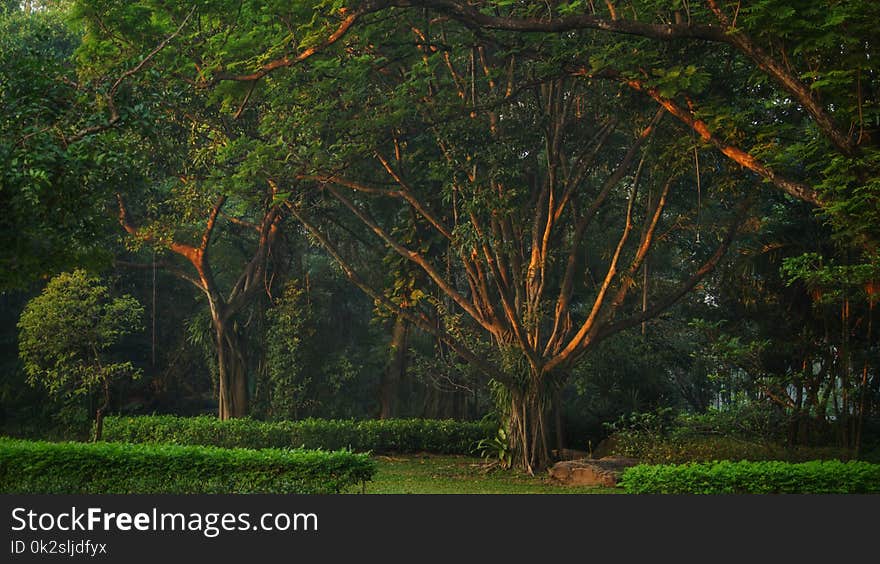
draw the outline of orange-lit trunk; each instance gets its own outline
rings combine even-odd
[[[510,396],[509,414],[507,422],[507,437],[513,465],[531,474],[542,470],[549,466],[550,456],[548,446],[547,417],[550,398],[539,374],[536,372],[531,374],[524,388],[515,387],[509,390]]]
[[[233,328],[228,326],[228,323],[214,323],[217,350],[218,376],[219,381],[218,406],[218,417],[222,420],[245,417],[248,409],[248,392],[246,367],[243,352],[239,343],[239,339]]]

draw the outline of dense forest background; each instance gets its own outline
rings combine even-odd
[[[727,424],[791,445],[831,445],[857,451],[876,451],[880,434],[877,315],[880,106],[875,2],[613,0],[604,2],[232,2],[5,2],[0,13],[0,269],[0,424],[7,435],[87,437],[96,409],[115,414],[204,414],[272,420],[308,418],[490,418],[502,425],[523,466],[541,466],[554,448],[590,449],[636,414],[725,414]],[[45,344],[75,341],[89,321],[46,323],[61,308],[88,317],[74,286],[57,289],[68,305],[29,306],[59,274],[79,271],[108,296],[134,298],[136,315],[87,358],[101,359],[77,382],[80,349]]]

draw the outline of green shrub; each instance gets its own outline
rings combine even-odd
[[[849,494],[880,493],[880,465],[859,461],[842,462],[833,460],[790,463],[778,461],[752,462],[733,462],[727,461],[678,465],[640,465],[624,470],[620,484],[628,493],[661,494]]]
[[[636,458],[645,463],[652,464],[678,464],[719,460],[776,461],[800,462],[819,459],[834,459],[847,460],[852,456],[846,448],[834,447],[787,446],[777,443],[759,442],[725,436],[665,436],[649,432],[628,432],[615,435],[614,454]]]
[[[372,479],[376,466],[367,455],[341,451],[336,452],[270,449],[258,450],[168,445],[137,445],[118,443],[52,443],[0,438],[0,493],[92,494],[162,493],[177,494],[216,493],[291,493],[306,494],[335,493]]]
[[[308,419],[296,421],[263,422],[245,418],[222,421],[212,416],[186,417],[156,415],[131,417],[108,417],[105,421],[104,440],[137,443],[171,443],[185,445],[204,445],[231,448],[318,448],[327,450],[346,449],[361,452],[428,452],[444,454],[471,454],[480,440],[494,435],[497,425],[481,422],[465,422],[450,420],[406,419],[376,420],[338,420]]]
[[[675,464],[719,460],[781,461],[798,462],[820,459],[833,459],[848,460],[854,454],[844,447],[784,445],[784,422],[775,411],[764,406],[743,406],[723,411],[712,411],[702,414],[675,413],[672,409],[666,408],[648,413],[633,413],[608,426],[612,433],[613,454],[636,458],[648,464]]]

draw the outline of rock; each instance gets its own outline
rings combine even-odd
[[[610,456],[599,459],[585,459],[562,461],[557,463],[549,469],[550,476],[564,485],[595,486],[615,487],[624,469],[640,463],[636,459],[616,456]]]

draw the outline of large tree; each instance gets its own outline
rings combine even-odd
[[[618,89],[604,80],[570,77],[531,58],[526,44],[504,49],[455,25],[424,28],[421,20],[401,18],[348,43],[345,54],[310,71],[321,75],[301,91],[302,103],[292,119],[320,125],[293,130],[291,121],[274,120],[276,133],[293,147],[332,147],[325,155],[310,153],[292,183],[319,188],[319,194],[304,193],[289,209],[329,251],[358,285],[397,315],[437,336],[504,387],[503,411],[516,463],[527,469],[541,468],[549,459],[546,418],[553,391],[563,385],[572,366],[596,344],[611,335],[657,315],[698,284],[720,261],[734,234],[736,188],[717,193],[715,207],[728,208],[731,220],[707,229],[698,248],[677,237],[677,230],[690,225],[697,199],[680,193],[694,178],[691,144],[672,121],[662,127],[663,111],[641,111],[613,98]],[[327,207],[346,211],[361,227],[361,237],[373,237],[421,274],[418,288],[404,307],[364,281],[321,224]],[[655,280],[650,296],[638,292],[636,279],[653,247],[664,243],[675,247],[683,268],[665,280]],[[712,163],[700,176],[704,188],[731,182],[723,160]],[[267,84],[265,96],[284,104],[284,96],[303,75]]]

